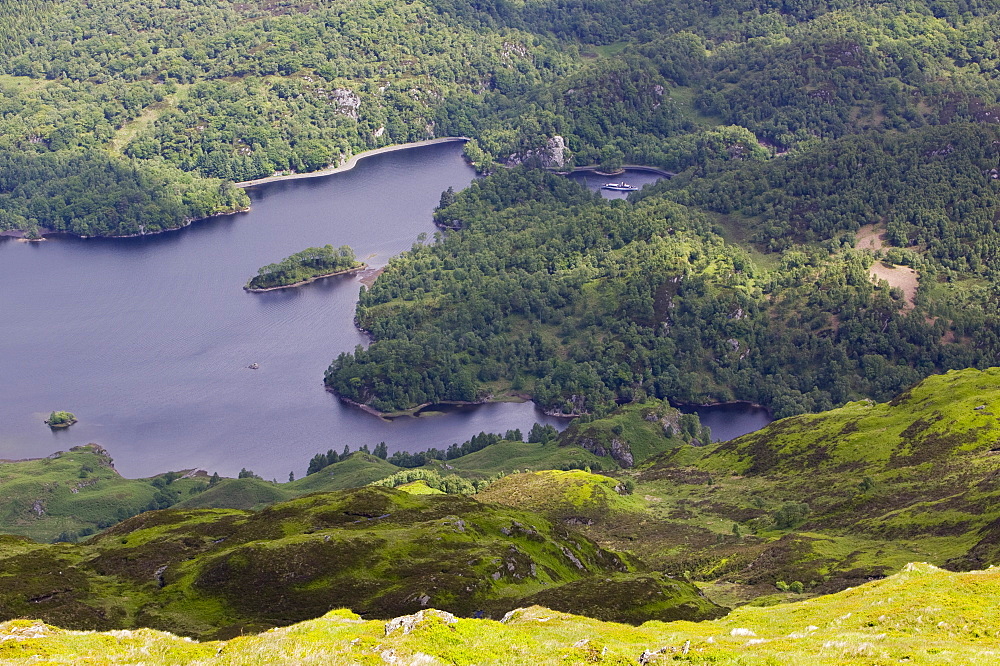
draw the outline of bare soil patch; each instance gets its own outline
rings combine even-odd
[[[885,229],[881,224],[868,224],[860,227],[856,233],[856,249],[863,249],[878,250],[885,247],[884,237]]]
[[[874,280],[885,280],[892,287],[898,287],[903,291],[905,300],[903,311],[909,313],[915,306],[915,298],[919,280],[919,273],[910,267],[902,266],[891,266],[877,260],[870,268],[870,274]]]

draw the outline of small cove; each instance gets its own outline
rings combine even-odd
[[[711,428],[712,441],[726,441],[760,429],[766,426],[774,420],[770,413],[766,408],[746,402],[733,402],[711,405],[681,406],[681,411],[685,413],[694,413],[698,415],[702,425]]]
[[[650,170],[626,168],[622,173],[611,175],[604,175],[588,170],[574,171],[566,176],[571,179],[582,184],[592,191],[599,192],[605,199],[626,199],[630,192],[624,191],[616,191],[600,189],[603,184],[611,182],[619,183],[623,181],[640,189],[644,186],[661,180],[664,176]]]

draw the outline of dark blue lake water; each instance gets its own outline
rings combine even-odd
[[[434,234],[431,213],[444,189],[466,187],[475,176],[454,143],[391,153],[362,160],[354,170],[331,177],[275,183],[252,189],[253,211],[199,222],[183,230],[150,237],[127,239],[80,239],[62,237],[35,244],[0,238],[0,458],[40,457],[79,444],[97,442],[109,449],[124,476],[144,476],[172,469],[198,467],[231,476],[244,466],[267,478],[286,479],[290,470],[301,476],[314,452],[387,442],[390,451],[445,447],[482,431],[527,430],[537,421],[563,428],[567,422],[545,416],[531,404],[498,404],[451,411],[448,415],[383,421],[343,404],[322,386],[323,371],[336,355],[368,341],[352,324],[360,283],[354,275],[330,279],[291,290],[249,295],[241,288],[259,267],[311,246],[349,244],[368,265],[378,267],[413,244],[421,233]],[[42,423],[50,410],[72,410],[81,421],[68,430],[52,431]]]
[[[747,403],[728,403],[724,404],[693,407],[682,407],[681,411],[687,413],[697,413],[703,426],[708,426],[711,430],[713,441],[727,441],[748,433],[761,429],[773,421],[770,412],[765,408]]]
[[[410,247],[421,233],[434,234],[431,214],[445,188],[463,189],[475,177],[456,144],[402,151],[362,160],[354,170],[325,178],[274,183],[251,190],[252,212],[198,222],[183,230],[146,238],[84,240],[64,237],[40,243],[0,241],[0,458],[40,457],[81,443],[96,442],[108,448],[125,476],[149,475],[171,469],[199,467],[232,476],[242,467],[283,480],[292,469],[300,476],[315,452],[387,441],[390,450],[417,450],[461,441],[483,430],[529,429],[536,420],[563,427],[566,422],[546,417],[530,403],[489,405],[436,417],[383,421],[345,405],[322,387],[322,372],[336,355],[368,341],[352,324],[360,284],[354,276],[325,280],[294,290],[249,295],[241,288],[259,267],[305,248],[328,243],[352,246],[359,258],[376,267]],[[73,411],[81,421],[68,430],[53,432],[41,422],[53,408]]]

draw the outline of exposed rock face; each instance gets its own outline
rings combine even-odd
[[[452,614],[447,612],[434,609],[426,609],[413,614],[395,618],[386,623],[385,628],[385,635],[388,635],[397,630],[402,628],[404,634],[409,634],[418,625],[426,619],[430,617],[435,617],[447,624],[453,624],[457,622],[457,618]]]
[[[625,442],[617,438],[613,438],[611,444],[611,457],[624,467],[632,467],[634,464],[634,458],[629,445]]]
[[[662,414],[651,412],[644,417],[647,421],[653,422],[658,420],[663,428],[664,435],[668,436],[677,435],[680,431],[680,411],[675,409],[671,409]]]
[[[511,167],[529,163],[545,168],[551,168],[556,169],[561,168],[567,163],[569,156],[569,151],[562,136],[556,135],[547,139],[540,148],[527,150],[523,154],[517,153],[513,154],[506,160],[505,165]]]
[[[610,456],[621,466],[627,468],[634,466],[634,457],[628,443],[620,439],[616,438],[612,439],[609,446],[606,446],[594,439],[589,437],[585,437],[579,440],[577,444],[597,456],[606,457]]]
[[[557,135],[550,138],[546,143],[544,150],[540,156],[543,161],[543,166],[551,168],[560,168],[565,165],[568,158],[568,151],[562,136]]]
[[[357,121],[359,115],[358,111],[361,105],[361,101],[359,95],[348,89],[338,88],[333,90],[330,96],[332,102],[338,106],[339,112]]]

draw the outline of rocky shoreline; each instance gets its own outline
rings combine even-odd
[[[417,405],[408,409],[392,412],[382,412],[366,404],[357,402],[338,393],[330,387],[326,387],[327,391],[337,396],[340,400],[365,412],[384,420],[392,420],[397,418],[406,417],[418,418],[422,410],[435,405],[454,406],[474,406],[487,404],[500,401],[493,400],[491,395],[489,398],[477,401],[450,401],[428,402]]]
[[[705,403],[691,403],[670,401],[671,406],[678,408],[722,407],[725,406],[746,406],[754,408],[767,410],[771,414],[771,409],[764,405],[748,401],[740,400],[731,400],[729,401],[724,401]]]

